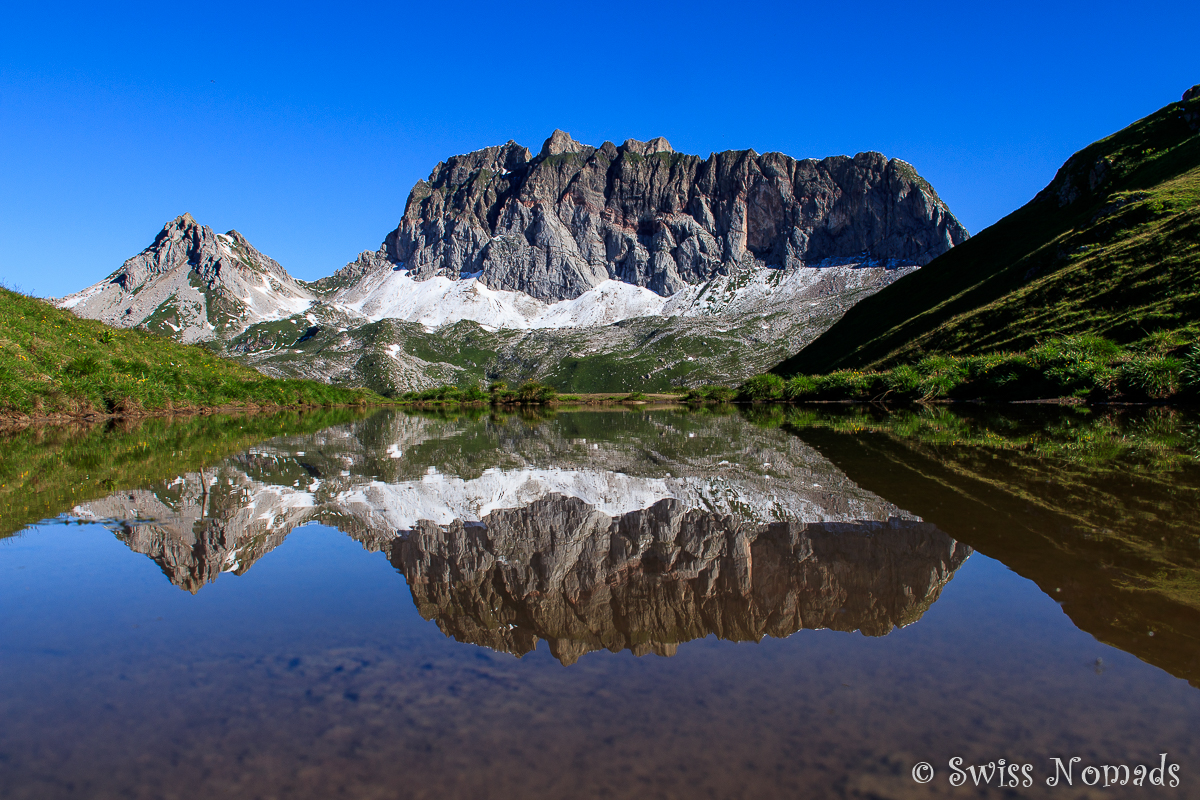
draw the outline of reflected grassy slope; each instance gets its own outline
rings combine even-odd
[[[235,416],[215,415],[174,420],[151,418],[123,426],[113,425],[31,428],[0,437],[0,537],[8,536],[35,522],[58,516],[79,504],[107,496],[115,490],[141,488],[165,476],[194,471],[241,452],[257,442],[279,435],[309,433],[364,416],[364,411],[346,408],[279,412],[270,414]]]
[[[1093,412],[1082,409],[977,409],[964,414],[944,408],[885,414],[869,409],[815,411],[771,408],[754,417],[759,424],[782,425],[816,448],[863,488],[888,499],[1032,581],[1061,604],[1076,626],[1200,686],[1200,430],[1195,416],[1163,409]]]

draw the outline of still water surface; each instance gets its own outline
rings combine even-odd
[[[1195,420],[1159,410],[1109,414],[1073,410],[872,412],[768,410],[743,415],[664,410],[559,413],[548,418],[377,414],[362,419],[237,420],[69,434],[24,433],[7,441],[0,504],[10,535],[0,546],[0,798],[986,797],[1200,796],[1200,572]],[[1179,787],[1087,787],[1078,771],[1091,764],[1159,765],[1162,752],[1178,767]],[[950,761],[1030,764],[1034,786],[950,786]],[[1079,757],[1072,786],[1045,787],[1056,758]],[[931,762],[933,782],[914,782],[913,766]]]

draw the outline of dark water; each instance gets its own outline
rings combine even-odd
[[[817,797],[1200,797],[1200,570],[1200,436],[1192,417],[1158,410],[1105,413],[1042,409],[875,413],[765,409],[745,414],[566,412],[548,418],[426,417],[387,412],[356,420],[278,418],[66,434],[24,433],[5,442],[0,505],[14,534],[0,542],[0,798]],[[1087,786],[1089,765],[1159,766],[1165,752],[1178,786]],[[950,785],[952,757],[967,765],[1028,764],[1033,786],[991,772],[990,787]],[[1053,789],[1054,759],[1081,758]],[[923,760],[934,765],[934,781],[919,785],[911,772]],[[53,519],[26,527],[30,513]]]

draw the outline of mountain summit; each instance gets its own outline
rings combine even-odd
[[[292,277],[275,261],[259,252],[235,229],[223,235],[197,223],[187,212],[167,223],[148,248],[131,258],[105,280],[58,302],[79,315],[120,327],[138,326],[170,335],[186,343],[217,338],[242,331],[248,325],[289,316],[307,308],[315,295]]]
[[[477,275],[488,288],[521,292],[546,302],[573,299],[610,278],[668,296],[743,265],[755,264],[787,269],[849,259],[922,265],[968,238],[967,232],[910,164],[875,153],[799,160],[777,153],[758,154],[753,150],[717,152],[707,158],[675,152],[665,138],[590,147],[556,129],[536,156],[515,141],[447,159],[411,191],[401,223],[386,239],[387,255],[417,277]]]

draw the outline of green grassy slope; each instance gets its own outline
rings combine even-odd
[[[1200,101],[1200,97],[1172,104],[1075,154],[1034,200],[916,272],[857,304],[830,330],[772,371],[782,375],[823,373],[838,369],[886,366],[919,359],[924,353],[979,354],[1027,349],[1043,338],[1087,332],[1132,345],[1152,337],[1184,343],[1200,332]]]
[[[181,345],[162,336],[135,330],[118,330],[92,320],[86,320],[36,299],[0,288],[0,413],[26,415],[132,412],[246,405],[332,405],[364,403],[379,397],[365,390],[338,388],[310,381],[269,379],[254,370],[217,357],[201,347]]]
[[[413,373],[419,371],[429,384],[485,385],[494,380],[505,380],[511,387],[532,379],[564,392],[665,391],[678,384],[733,383],[745,378],[749,370],[768,368],[789,352],[780,342],[764,342],[763,318],[755,316],[729,320],[648,317],[628,319],[602,328],[581,329],[487,330],[474,321],[463,320],[431,331],[414,322],[386,319],[341,331],[331,325],[301,342],[309,322],[301,316],[253,325],[229,343],[229,355],[272,374],[323,375],[337,385],[360,384],[384,396],[399,396],[414,387]]]

